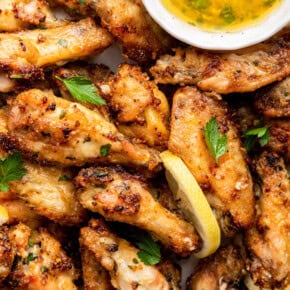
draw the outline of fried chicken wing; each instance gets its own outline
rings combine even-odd
[[[99,220],[91,220],[88,227],[82,228],[80,232],[80,243],[85,246],[94,253],[97,259],[105,269],[109,271],[111,278],[111,282],[114,287],[120,290],[128,290],[132,289],[144,290],[148,289],[161,290],[170,290],[169,285],[164,277],[155,266],[147,266],[138,258],[137,254],[138,250],[126,241],[126,240],[119,238],[110,231],[103,221]],[[136,265],[133,261],[137,261]]]
[[[205,259],[200,260],[198,264],[195,272],[189,280],[188,279],[187,288],[189,290],[222,290],[220,289],[231,290],[239,289],[239,283],[243,276],[243,270],[245,269],[245,265],[242,257],[240,253],[239,248],[232,245],[228,245],[228,246],[220,248],[216,253]]]
[[[94,212],[97,212],[109,220],[127,223],[152,232],[154,236],[173,251],[183,256],[187,256],[191,252],[198,249],[199,245],[199,239],[192,225],[186,222],[182,219],[169,211],[155,201],[148,190],[147,184],[138,177],[125,172],[122,168],[98,167],[81,170],[75,181],[76,185],[79,189],[79,196],[81,204],[86,208]]]
[[[140,67],[126,64],[122,64],[115,75],[111,75],[108,81],[103,85],[101,87],[102,92],[106,94],[109,103],[111,107],[117,114],[116,118],[118,129],[124,134],[132,138],[138,139],[142,142],[154,147],[156,146],[166,150],[169,133],[169,108],[167,100],[164,94],[160,91],[155,83],[149,80],[149,76],[145,73],[142,72]]]
[[[110,290],[114,289],[110,282],[110,277],[108,272],[102,266],[98,261],[94,255],[94,253],[89,250],[85,247],[81,248],[82,269],[84,284],[84,289],[87,290]]]
[[[129,164],[144,167],[150,170],[157,170],[160,163],[158,151],[149,148],[144,145],[133,144],[119,132],[113,124],[109,122],[99,113],[88,109],[77,103],[70,102],[62,98],[58,98],[51,93],[33,89],[20,94],[9,104],[9,115],[8,122],[9,134],[1,134],[0,140],[0,144],[7,149],[17,149],[23,153],[31,156],[29,157],[39,160],[45,160],[69,166],[72,165],[82,165],[88,162],[106,161],[107,162]]]
[[[265,151],[255,159],[255,169],[261,180],[261,190],[257,204],[257,213],[254,226],[246,232],[246,245],[251,253],[250,266],[250,273],[254,283],[262,287],[269,288],[283,288],[290,284],[290,238],[289,234],[290,224],[290,187],[287,170],[286,170],[283,159],[273,152]]]
[[[213,91],[224,94],[235,92],[250,92],[278,80],[281,80],[290,74],[290,57],[289,28],[284,34],[273,38],[266,42],[239,51],[222,53],[215,53],[196,49],[192,47],[185,48],[176,48],[174,56],[168,55],[162,56],[150,70],[157,82],[165,84],[191,84],[197,85],[200,89],[208,91]]]
[[[178,89],[174,96],[171,120],[171,131],[169,141],[169,150],[178,156],[183,160],[202,188],[210,204],[215,210],[218,216],[221,215],[220,224],[226,235],[230,235],[238,228],[246,228],[251,225],[254,215],[254,197],[251,176],[244,158],[244,149],[242,149],[240,140],[233,124],[229,118],[226,105],[223,101],[217,99],[213,96],[199,91],[194,87],[186,87]],[[207,146],[204,137],[203,131],[207,122],[213,117],[215,117],[219,127],[220,132],[227,135],[227,152],[221,156],[217,165]]]
[[[30,228],[23,224],[19,224],[9,229],[9,238],[16,251],[16,255],[14,262],[14,266],[8,277],[8,282],[14,289],[29,290],[76,290],[77,288],[74,283],[74,281],[78,276],[74,267],[70,259],[62,249],[60,244],[54,237],[49,234],[45,228],[41,228],[37,231],[32,231]]]
[[[40,26],[44,28],[48,28],[60,26],[66,24],[66,21],[57,19],[54,15],[50,8],[45,0],[1,0],[0,25],[0,31],[9,32],[17,31],[28,28],[31,26]]]
[[[39,29],[33,30],[28,30],[16,33],[0,33],[0,60],[1,70],[7,71],[11,74],[21,74],[21,78],[41,78],[42,74],[41,67],[53,64],[58,64],[72,60],[78,59],[103,50],[112,44],[113,40],[112,36],[105,30],[96,26],[92,19],[88,18],[75,23],[70,23],[60,27],[43,30]]]
[[[181,270],[179,266],[171,261],[173,260],[167,259],[165,260],[161,260],[157,265],[158,270],[162,273],[168,282],[170,286],[170,290],[181,290],[180,284],[181,280]]]
[[[267,117],[290,117],[290,77],[288,77],[282,81],[270,86],[263,88],[259,90],[255,93],[255,100],[254,104],[256,109]]]

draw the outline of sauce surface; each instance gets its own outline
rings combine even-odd
[[[238,30],[247,26],[255,24],[262,20],[284,0],[204,0],[162,0],[163,5],[173,14],[185,21],[206,30],[213,31],[231,31]]]

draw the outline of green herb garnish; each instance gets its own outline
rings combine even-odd
[[[219,131],[218,126],[216,119],[216,118],[212,117],[206,124],[206,126],[204,130],[203,128],[203,133],[205,137],[206,144],[211,154],[214,156],[216,164],[218,164],[218,160],[227,150],[227,136],[225,135],[221,135]]]
[[[73,97],[82,102],[89,102],[96,105],[105,105],[106,101],[98,94],[98,92],[97,88],[93,85],[91,81],[82,76],[78,76],[65,79],[60,78],[59,76],[55,76],[55,78],[64,83],[66,87]]]
[[[37,255],[33,253],[29,253],[27,257],[26,258],[26,264],[28,264],[32,261],[38,258],[38,256]]]
[[[10,79],[19,79],[23,78],[23,75],[21,74],[11,74],[10,77]]]
[[[109,153],[111,146],[111,144],[109,144],[101,146],[100,150],[100,154],[105,157],[107,157]]]
[[[9,182],[15,180],[19,180],[24,176],[27,171],[23,166],[24,162],[23,161],[20,153],[18,152],[13,152],[15,153],[11,154],[6,158],[1,158],[0,161],[0,190],[3,191],[8,192],[9,188]]]
[[[220,17],[228,24],[232,23],[235,19],[236,18],[233,11],[232,7],[228,5],[227,5],[223,7],[220,13]]]
[[[41,269],[41,273],[44,273],[48,272],[49,268],[45,266],[42,266]]]
[[[189,1],[189,6],[190,6],[196,9],[200,10],[208,8],[211,4],[212,3],[208,0],[193,0]]]
[[[251,150],[256,142],[258,140],[260,144],[262,147],[266,145],[269,141],[270,137],[269,128],[271,126],[266,126],[264,127],[260,127],[251,129],[247,131],[243,134],[244,139],[245,137],[244,145],[248,153]]]
[[[67,175],[63,175],[59,177],[58,181],[66,181],[70,180],[70,176],[69,178]]]

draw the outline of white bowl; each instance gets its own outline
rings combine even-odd
[[[233,50],[249,46],[260,42],[270,37],[290,22],[290,0],[284,0],[270,15],[260,22],[258,24],[244,28],[240,31],[228,32],[208,32],[191,25],[175,16],[164,7],[160,0],[143,0],[143,3],[147,10],[154,20],[170,34],[176,38],[188,44],[205,49],[216,50]]]

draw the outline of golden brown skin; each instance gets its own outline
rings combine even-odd
[[[257,213],[254,226],[246,232],[246,245],[251,254],[250,265],[250,273],[254,283],[262,287],[269,288],[283,288],[290,284],[290,235],[289,237],[290,221],[289,215],[290,211],[290,187],[287,170],[286,170],[283,159],[273,152],[265,151],[255,159],[255,169],[261,180],[261,190],[257,204]]]
[[[168,259],[164,259],[166,260],[162,260],[156,265],[159,271],[163,274],[165,278],[168,282],[170,286],[170,290],[181,290],[181,285],[180,287],[181,279],[181,270],[179,265],[175,264],[172,260]]]
[[[41,289],[46,290],[78,290],[73,281],[78,277],[76,271],[70,259],[62,249],[60,244],[54,237],[49,234],[45,228],[41,228],[37,231],[32,231],[30,228],[23,224],[18,224],[18,225],[11,227],[9,231],[9,238],[13,246],[16,250],[17,257],[14,262],[14,267],[8,277],[8,282],[14,289],[25,290],[37,290]]]
[[[81,203],[84,207],[105,217],[106,219],[130,224],[152,232],[157,239],[176,253],[183,256],[187,256],[193,251],[198,249],[200,241],[192,225],[186,222],[182,219],[169,211],[155,201],[148,190],[147,184],[140,179],[140,177],[131,175],[120,168],[100,167],[96,167],[81,170],[75,181],[76,187],[79,187],[79,198]]]
[[[10,32],[22,30],[31,27],[40,26],[44,28],[48,28],[60,26],[66,24],[67,22],[56,18],[45,0],[1,0],[0,23],[0,31],[6,32]]]
[[[96,26],[94,22],[91,18],[87,18],[75,23],[70,23],[64,26],[42,30],[38,29],[25,31],[16,33],[0,33],[0,64],[2,70],[7,71],[11,74],[21,74],[23,78],[40,78],[42,74],[41,67],[64,62],[81,58],[103,50],[112,44],[113,40],[112,36],[104,29]]]
[[[109,271],[111,278],[111,282],[114,287],[120,290],[169,290],[169,285],[165,278],[158,270],[155,266],[147,266],[138,258],[137,254],[138,250],[125,240],[118,237],[110,231],[103,221],[94,219],[89,222],[89,226],[81,229],[80,234],[80,243],[85,246],[94,253],[97,259],[105,269]],[[137,260],[138,263],[134,263],[133,260]]]
[[[255,93],[255,100],[254,105],[258,112],[261,113],[267,117],[290,117],[290,77],[287,77],[286,79],[271,86],[263,88],[259,90]]]
[[[94,253],[89,250],[85,247],[80,248],[81,253],[82,265],[82,269],[84,285],[84,289],[87,290],[110,290],[114,289],[110,282],[110,278],[109,274],[102,266],[98,261],[94,255]]]
[[[9,134],[2,134],[0,144],[7,149],[17,149],[34,159],[53,162],[68,166],[73,165],[82,165],[88,162],[102,162],[121,163],[148,168],[150,170],[156,169],[160,163],[158,152],[144,145],[133,144],[99,113],[88,109],[78,103],[74,103],[55,96],[50,92],[33,89],[20,94],[9,104],[9,117],[8,122]],[[101,153],[102,146],[110,146],[107,156]]]
[[[189,290],[222,290],[220,289],[229,290],[239,289],[239,283],[243,276],[243,271],[245,267],[243,259],[238,248],[232,245],[228,245],[228,246],[220,248],[216,253],[205,259],[200,260],[198,264],[195,272],[189,280],[188,279],[187,288]]]
[[[121,64],[118,69],[117,73],[109,78],[108,82],[101,86],[101,90],[105,94],[110,106],[117,114],[116,119],[118,129],[124,134],[139,141],[153,147],[158,147],[163,150],[166,149],[169,136],[169,106],[165,95],[160,91],[155,83],[149,80],[149,76],[141,71],[141,67],[125,64]]]
[[[217,211],[218,219],[221,214],[220,224],[226,235],[230,235],[238,228],[246,228],[250,226],[253,220],[254,214],[254,197],[251,176],[244,158],[244,150],[241,146],[238,134],[232,122],[229,118],[226,105],[223,101],[217,100],[214,96],[203,93],[194,87],[186,87],[178,89],[174,96],[173,101],[171,121],[171,130],[169,142],[169,150],[178,156],[181,157],[202,188],[210,204]],[[218,164],[216,164],[214,159],[207,147],[203,132],[207,122],[214,116],[218,124],[220,133],[227,136],[227,145],[228,151],[219,158]]]
[[[196,49],[192,47],[184,48],[176,48],[174,56],[166,55],[162,56],[150,70],[157,82],[165,84],[186,84],[197,85],[200,89],[208,91],[214,91],[222,94],[226,94],[234,92],[250,92],[275,81],[281,80],[290,74],[290,56],[289,29],[281,35],[273,38],[266,42],[238,51],[222,53],[215,53]]]

